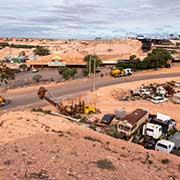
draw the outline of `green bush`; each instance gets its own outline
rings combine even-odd
[[[42,76],[38,74],[34,76],[33,75],[32,80],[33,80],[37,82],[41,82],[40,81],[42,77]]]
[[[7,80],[12,79],[16,78],[15,77],[15,71],[6,66],[5,64],[1,63],[0,64],[0,80],[1,82],[5,82],[7,85]]]
[[[35,50],[33,51],[35,55],[44,56],[46,56],[50,54],[50,53],[49,49],[45,48],[47,47],[37,46]]]
[[[117,64],[117,67],[120,68],[131,68],[135,70],[143,70],[157,68],[163,67],[168,61],[168,60],[172,59],[171,52],[164,49],[158,48],[156,49],[155,49],[150,53],[149,53],[147,57],[145,57],[143,61],[139,61],[141,60],[137,58],[136,57],[135,55],[131,56],[129,62],[121,62]]]
[[[100,142],[101,144],[101,141],[97,139],[90,136],[85,136],[84,139],[87,140],[95,142]]]
[[[38,47],[37,46],[31,45],[27,45],[23,44],[25,45],[21,44],[12,44],[11,43],[10,48],[23,48],[30,49]]]
[[[29,67],[25,64],[21,64],[19,67],[22,71],[26,71],[28,68]]]
[[[100,160],[99,160],[95,163],[97,163],[97,167],[103,169],[112,170],[116,169],[115,168],[113,164],[110,160],[104,159]]]
[[[107,127],[105,130],[105,132],[106,134],[115,138],[118,138],[123,139],[124,137],[124,135],[120,134],[117,130],[117,129],[116,125],[114,125]]]
[[[51,114],[51,110],[44,110],[41,108],[34,108],[30,111],[36,112],[40,112],[46,114]]]
[[[59,75],[60,73],[63,77],[63,78],[67,80],[68,79],[75,76],[76,73],[77,75],[77,70],[74,68],[70,69],[72,68],[63,67],[59,67],[58,69]]]
[[[61,74],[62,74],[63,71],[67,69],[67,67],[65,66],[61,66],[59,67],[58,68],[58,73]]]
[[[167,164],[171,161],[168,159],[162,159],[161,162],[163,164]]]

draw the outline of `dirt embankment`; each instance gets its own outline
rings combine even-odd
[[[86,41],[82,40],[61,40],[35,39],[23,40],[19,38],[7,41],[4,41],[13,44],[28,45],[32,45],[47,46],[52,54],[57,54],[57,53],[63,56],[64,57],[68,57],[71,59],[79,61],[84,58],[85,55],[90,54],[96,53],[98,55],[103,59],[101,60],[110,60],[125,59],[129,58],[130,55],[134,54],[138,56],[139,57],[144,55],[142,51],[141,50],[141,45],[142,45],[140,41],[133,39],[119,39],[91,41],[89,40]],[[0,57],[1,61],[5,56],[17,56],[21,51],[25,51],[26,55],[32,55],[33,51],[33,49],[29,49],[13,48],[6,47],[6,48],[0,50]]]
[[[75,124],[61,118],[43,114],[44,113],[37,113],[26,110],[26,111],[9,112],[0,116],[0,134],[1,138],[0,143],[0,180],[6,180],[15,179],[19,180],[38,179],[52,180],[69,179],[85,179],[89,180],[94,179],[121,179],[126,180],[149,179],[161,180],[162,179],[179,179],[180,169],[179,158],[169,155],[153,151],[146,151],[143,147],[120,140],[115,139],[105,135],[97,133],[92,130],[86,128]]]

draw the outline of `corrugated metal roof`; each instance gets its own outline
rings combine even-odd
[[[144,116],[148,113],[146,110],[140,109],[136,109],[136,110],[129,114],[125,116],[122,120],[122,121],[126,121],[132,125],[133,125],[137,122]]]

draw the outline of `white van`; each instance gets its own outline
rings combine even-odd
[[[146,135],[154,138],[155,139],[161,138],[160,137],[162,134],[162,126],[156,124],[148,123],[144,125],[143,128],[143,135]]]
[[[161,139],[163,140],[160,140],[156,143],[155,148],[155,150],[168,153],[171,153],[175,147],[175,143],[172,142],[167,140]]]

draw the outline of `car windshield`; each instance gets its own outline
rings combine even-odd
[[[166,145],[159,143],[158,142],[157,146],[167,149],[167,145]]]
[[[163,98],[161,97],[155,97],[154,100],[163,100]]]

